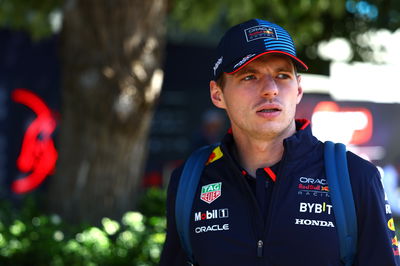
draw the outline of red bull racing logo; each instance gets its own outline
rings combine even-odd
[[[207,162],[206,161],[206,165],[210,164],[219,159],[223,156],[223,154],[219,145],[218,147],[216,147],[210,155]]]
[[[262,25],[258,25],[247,29],[245,29],[245,33],[247,42],[248,42],[260,39],[277,39],[277,35],[275,29],[272,27],[270,27]]]
[[[329,192],[329,190],[328,186],[314,185],[307,185],[299,184],[299,189],[309,191],[322,191]]]
[[[388,222],[387,224],[389,229],[394,232],[395,232],[395,227],[393,218],[391,218]]]
[[[392,245],[394,246],[398,246],[398,242],[397,237],[396,235],[393,239],[392,237]]]
[[[396,236],[393,238],[392,239],[393,252],[395,256],[400,256],[399,248],[398,239],[397,241],[397,236]]]
[[[329,188],[326,179],[320,178],[300,177],[299,180],[298,189],[298,194],[301,195],[307,195],[318,196],[329,197]]]

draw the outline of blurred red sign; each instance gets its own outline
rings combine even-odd
[[[56,161],[58,155],[53,142],[52,135],[56,127],[56,122],[51,112],[51,111],[42,99],[31,91],[24,89],[15,89],[12,94],[13,101],[24,105],[31,109],[36,114],[36,118],[31,122],[26,131],[24,136],[20,153],[17,160],[17,166],[20,171],[28,174],[24,177],[16,180],[12,183],[12,191],[19,194],[29,192],[35,189],[44,181],[46,177],[54,172]]]
[[[315,133],[318,137],[335,140],[335,138],[346,144],[358,145],[367,143],[371,139],[373,131],[373,118],[371,112],[367,108],[357,107],[341,107],[334,102],[328,101],[324,101],[318,103],[315,107],[312,115],[313,131],[315,126]]]

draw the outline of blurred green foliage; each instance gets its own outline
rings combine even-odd
[[[292,34],[300,58],[304,59],[308,64],[313,66],[313,71],[328,74],[327,64],[318,56],[318,45],[321,41],[325,41],[335,38],[343,38],[348,40],[353,51],[352,61],[369,61],[373,59],[369,56],[364,56],[372,49],[358,37],[366,32],[380,29],[397,30],[400,26],[400,1],[384,0],[303,0],[294,1],[286,0],[252,0],[248,1],[232,0],[222,0],[218,1],[208,0],[199,1],[195,0],[171,0],[168,31],[174,41],[180,42],[195,39],[198,43],[207,41],[214,47],[227,28],[238,23],[254,18],[266,19],[282,26]]]
[[[165,208],[165,191],[158,189],[150,189],[144,196],[142,200],[142,209],[151,213],[127,212],[119,222],[106,217],[101,220],[100,226],[81,225],[75,226],[65,223],[58,215],[42,215],[35,205],[35,201],[27,198],[18,211],[6,202],[0,202],[0,265],[117,265],[129,265],[148,266],[157,265],[165,238],[166,219],[162,213]],[[152,214],[161,214],[156,216]]]
[[[299,1],[277,0],[253,0],[249,1],[233,0],[222,0],[218,1],[210,0],[199,1],[195,0],[173,0],[173,8],[171,13],[171,17],[176,20],[181,22],[182,27],[186,29],[196,29],[202,31],[206,31],[217,22],[226,24],[224,28],[247,20],[253,17],[267,19],[283,25],[290,33],[298,32],[295,36],[301,44],[311,44],[315,38],[322,35],[326,27],[322,18],[327,17],[337,20],[344,16],[345,12],[345,0],[338,0],[334,1],[326,0],[303,0]]]
[[[221,0],[217,1],[211,0],[168,0],[169,11],[170,31],[177,27],[181,28],[187,33],[193,31],[210,31],[214,28],[219,27],[224,30],[230,26],[254,17],[267,19],[281,25],[294,35],[301,46],[309,45],[321,40],[326,40],[335,36],[345,37],[351,39],[354,34],[364,32],[371,29],[386,28],[390,30],[397,30],[400,25],[400,1],[384,0],[301,0],[297,1],[283,0],[253,0],[249,1],[233,0]],[[15,29],[27,30],[36,39],[50,35],[52,31],[52,21],[57,13],[61,14],[64,2],[63,0],[43,0],[39,1],[31,0],[0,0],[0,27],[5,27]],[[376,13],[372,18],[368,13]],[[73,4],[73,2],[65,2],[66,5]],[[97,4],[106,4],[105,0]]]
[[[154,188],[151,188],[147,189],[142,197],[139,201],[138,206],[138,211],[147,215],[148,216],[159,216],[161,217],[166,215],[166,203],[165,205],[167,193],[165,189]]]
[[[79,226],[67,224],[57,215],[43,215],[36,206],[35,201],[31,198],[27,198],[23,203],[21,209],[16,210],[6,201],[0,202],[0,265],[45,265],[54,266],[73,265],[77,266],[116,265],[157,266],[165,238],[166,219],[164,215],[166,190],[152,188],[146,191],[141,201],[141,208],[144,213],[138,212],[127,212],[119,222],[106,217],[101,220],[101,225],[96,227],[84,224]],[[395,217],[396,234],[400,239],[400,219]]]
[[[23,30],[29,32],[34,40],[38,40],[49,35],[53,32],[52,27],[52,19],[56,16],[57,12],[60,12],[62,0],[42,0],[38,1],[32,0],[0,0],[0,27],[9,28],[16,30]]]
[[[279,24],[289,31],[294,38],[299,56],[309,64],[313,66],[313,73],[320,73],[329,74],[329,65],[318,55],[318,43],[335,38],[343,38],[348,40],[353,52],[352,61],[373,61],[373,57],[369,56],[371,49],[359,35],[379,29],[397,30],[400,26],[400,1],[384,0],[302,0],[295,1],[285,0],[252,0],[248,1],[234,0],[221,0],[217,1],[209,0],[163,0],[168,2],[168,15],[167,24],[169,41],[215,46],[225,30],[233,25],[255,17],[269,20]],[[47,36],[61,27],[62,11],[78,1],[48,0],[35,1],[31,0],[0,0],[0,27],[29,31],[34,41]],[[97,1],[96,5],[107,5],[114,0]]]

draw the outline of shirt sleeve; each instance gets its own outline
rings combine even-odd
[[[400,265],[399,256],[399,251],[397,239],[395,232],[394,220],[393,220],[390,207],[382,185],[381,177],[379,172],[374,166],[368,174],[361,175],[361,179],[359,186],[355,186],[353,190],[356,194],[355,201],[357,210],[358,230],[358,246],[357,253],[354,265],[383,265],[387,266],[396,265]]]
[[[160,260],[160,266],[188,266],[186,256],[180,242],[176,227],[175,216],[175,201],[178,183],[179,183],[180,169],[176,169],[173,173],[170,180],[167,193],[167,233],[166,238]]]

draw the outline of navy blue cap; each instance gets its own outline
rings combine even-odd
[[[216,80],[223,73],[233,74],[234,73],[255,59],[265,54],[272,53],[277,53],[289,56],[300,70],[306,70],[308,69],[307,65],[296,56],[296,51],[293,40],[287,31],[278,25],[264,20],[257,19],[253,19],[234,26],[228,30],[222,38],[217,49],[217,58],[213,68],[213,79]]]

